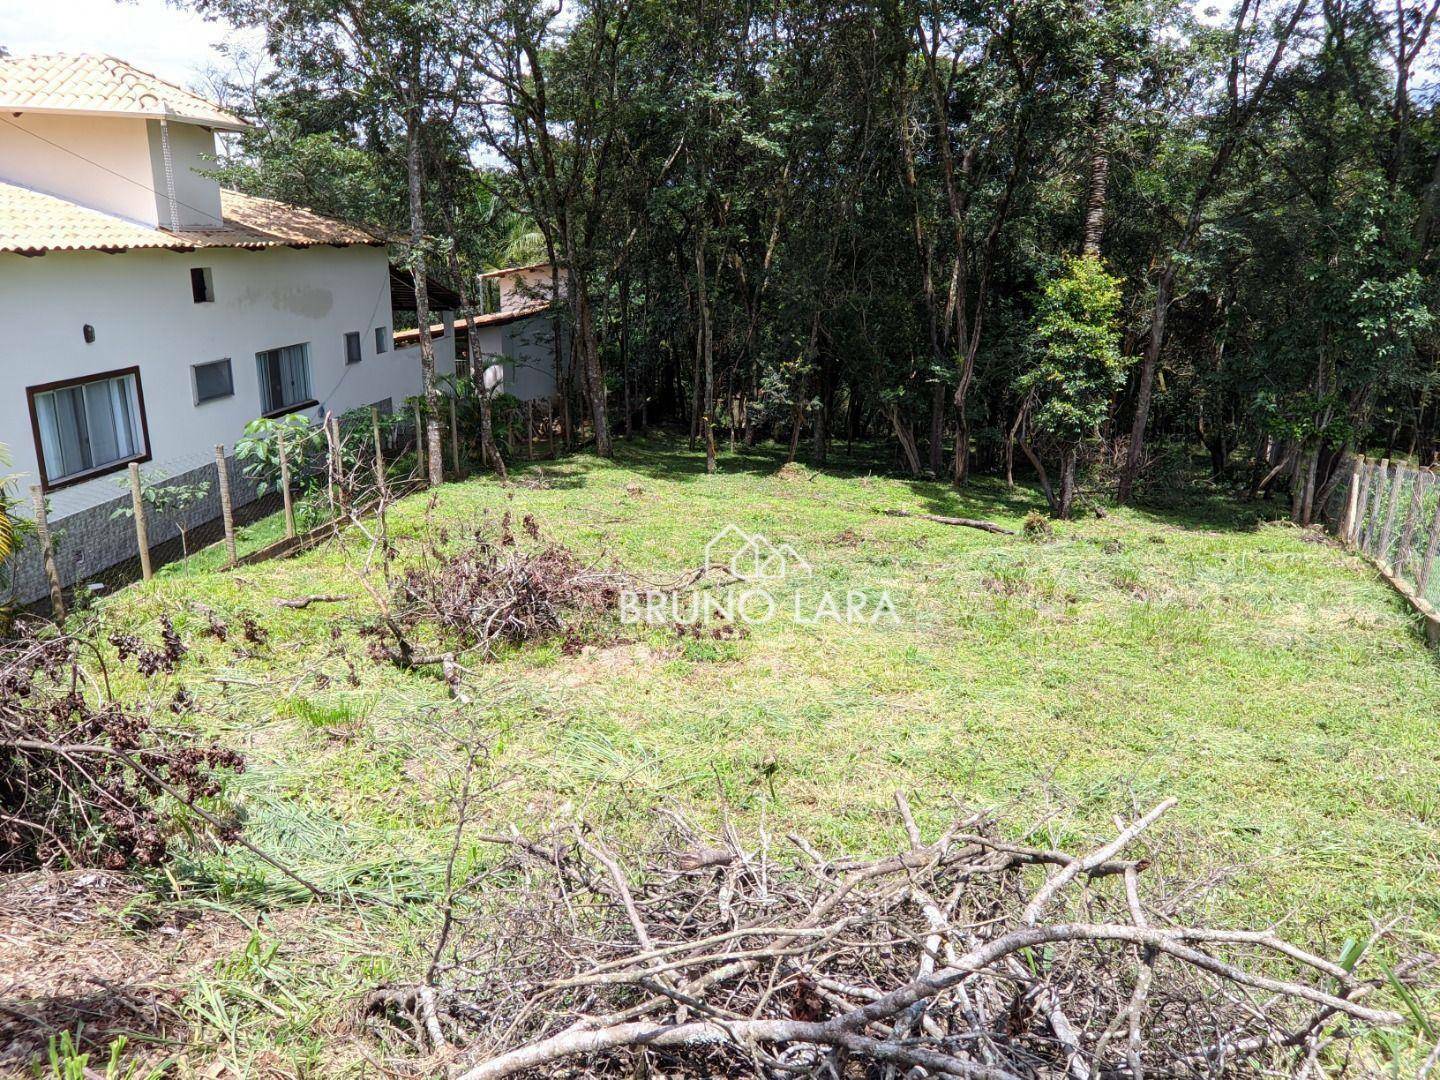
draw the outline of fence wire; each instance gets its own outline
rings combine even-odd
[[[1361,457],[1353,462],[1349,484],[1344,487],[1346,511],[1340,518],[1342,538],[1353,544],[1411,589],[1414,595],[1433,605],[1440,601],[1440,575],[1436,571],[1437,554],[1440,550],[1440,478],[1433,469],[1421,468],[1403,462],[1373,461]]]
[[[295,530],[302,533],[330,523],[336,510],[329,494],[330,452],[325,422],[245,438],[235,445],[221,446],[229,486],[236,559],[242,562],[285,538],[287,529],[279,467],[279,441],[284,438]],[[130,473],[127,469],[86,484],[42,494],[45,533],[66,611],[73,611],[140,578],[144,572]],[[217,568],[230,562],[222,511],[220,466],[214,449],[148,461],[138,466],[148,556],[151,572],[179,563],[183,569]],[[350,477],[380,487],[375,463],[383,462],[385,484],[398,489],[424,479],[426,472],[417,424],[428,425],[430,418],[407,404],[397,411],[387,401],[331,419],[340,437],[339,452]],[[22,493],[17,507],[23,542],[8,564],[8,604],[50,613],[54,590],[34,506],[33,493]],[[471,453],[457,425],[450,424],[448,399],[442,399],[440,425],[446,472],[469,468]]]

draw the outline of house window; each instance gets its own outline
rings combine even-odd
[[[264,416],[268,417],[292,411],[312,403],[308,342],[257,353],[256,357]]]
[[[148,459],[149,453],[138,367],[27,388],[43,484],[47,489],[119,469],[132,461]]]
[[[345,363],[350,364],[356,364],[362,360],[361,337],[359,332],[347,332],[344,337],[345,351]]]
[[[375,348],[376,354],[383,354],[389,350],[389,332],[388,327],[384,326],[374,327]]]
[[[198,267],[190,269],[190,273],[193,302],[198,303],[208,303],[214,301],[214,294],[211,268],[205,267]]]
[[[234,392],[232,366],[229,357],[220,360],[192,365],[193,387],[195,404],[199,405],[214,400],[232,396]]]

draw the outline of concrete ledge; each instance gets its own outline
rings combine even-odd
[[[1424,598],[1416,594],[1410,584],[1400,577],[1393,567],[1375,560],[1371,560],[1366,556],[1367,561],[1372,561],[1384,580],[1392,586],[1401,596],[1405,598],[1421,618],[1427,643],[1432,647],[1440,647],[1440,612]]]

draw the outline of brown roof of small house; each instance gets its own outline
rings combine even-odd
[[[0,110],[7,112],[57,112],[91,115],[133,115],[174,120],[227,130],[243,130],[251,125],[226,110],[115,57],[89,54],[51,54],[0,58]]]
[[[120,251],[129,249],[262,248],[383,244],[383,240],[360,228],[288,204],[221,189],[222,225],[211,228],[186,228],[172,231],[145,225],[62,198],[0,181],[0,251],[36,255],[51,251]]]
[[[536,302],[517,309],[473,316],[469,322],[476,328],[503,325],[541,313],[551,308],[549,302]],[[419,342],[419,332],[418,328],[396,330],[393,335],[396,346],[403,347]],[[467,325],[464,316],[456,316],[453,326],[457,334],[467,333]],[[434,324],[430,327],[432,340],[444,336],[444,322]]]
[[[552,265],[547,259],[527,265],[492,270],[477,276],[481,280],[509,275],[541,269],[547,269]]]

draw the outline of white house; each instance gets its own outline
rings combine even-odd
[[[494,310],[454,321],[455,349],[462,372],[477,361],[480,368],[499,364],[503,376],[496,392],[509,393],[523,401],[548,400],[557,394],[557,363],[562,371],[569,364],[568,339],[562,328],[558,333],[553,305],[553,274],[550,262],[495,270],[479,276],[486,307]],[[396,347],[410,347],[418,342],[418,330],[396,331]],[[444,323],[431,326],[432,336],[437,337],[449,332]],[[472,327],[474,332],[473,348],[469,339]]]
[[[236,440],[247,422],[261,415],[348,409],[420,391],[417,354],[392,348],[390,276],[382,238],[293,206],[222,190],[211,176],[215,130],[241,130],[240,119],[111,57],[45,56],[0,59],[0,323],[11,329],[0,344],[0,440],[8,444],[18,469],[52,492],[86,485],[137,460],[165,461]],[[438,358],[443,371],[454,365],[448,342]]]
[[[205,461],[219,442],[231,446],[255,417],[303,411],[313,416],[402,399],[421,390],[418,349],[394,346],[391,281],[383,238],[294,206],[223,190],[210,175],[217,133],[246,127],[236,116],[110,56],[0,57],[0,326],[0,443],[7,445],[23,485],[40,484],[50,498],[52,518],[77,513],[116,498],[116,474],[138,460],[168,472]],[[454,370],[454,342],[442,325],[436,352],[440,373]]]

